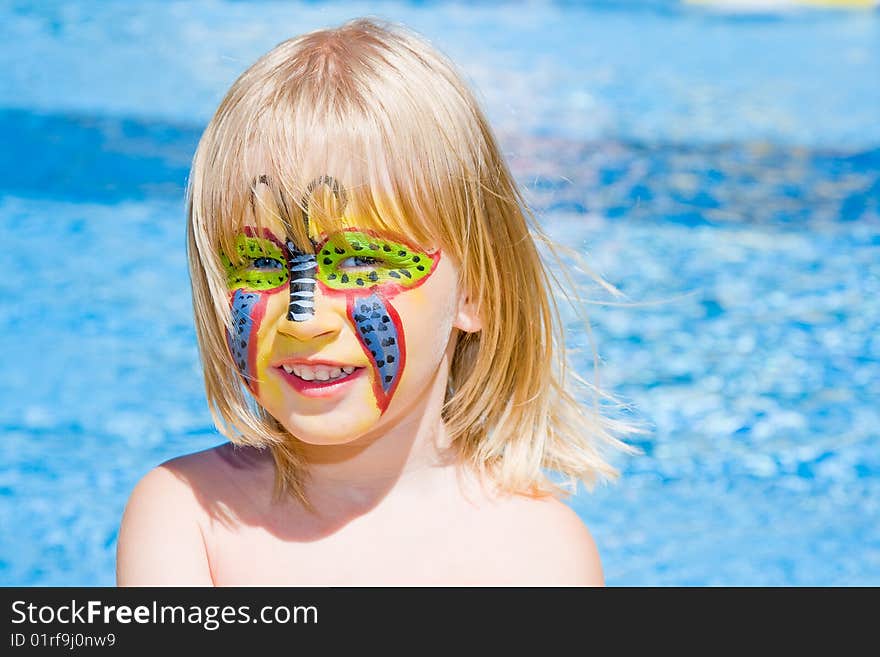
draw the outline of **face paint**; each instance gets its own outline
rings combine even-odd
[[[255,395],[258,394],[258,380],[256,376],[256,336],[265,311],[267,299],[264,295],[246,292],[242,289],[236,289],[233,294],[231,302],[233,319],[233,331],[232,335],[227,329],[227,338],[233,358],[246,383]]]
[[[316,266],[316,255],[299,250],[291,240],[287,240],[286,244],[289,256],[290,282],[290,299],[288,313],[288,320],[299,322],[310,320],[314,315],[314,298]],[[347,203],[347,197],[344,187],[331,177],[325,175],[317,178],[310,183],[301,202],[302,210],[302,219],[308,235],[310,227],[310,219],[308,211],[309,199],[316,188],[326,185],[339,202],[341,212]],[[261,182],[268,179],[262,175]]]
[[[318,250],[319,279],[327,289],[340,291],[357,290],[379,287],[384,295],[391,296],[403,290],[418,286],[429,276],[436,264],[436,258],[406,243],[381,237],[372,232],[349,228],[326,240]],[[347,264],[351,260],[350,267],[342,266]]]
[[[293,242],[288,239],[287,246],[289,257],[288,265],[290,273],[288,320],[298,322],[306,321],[314,317],[314,306],[315,276],[317,268],[315,255],[299,251]]]
[[[232,332],[227,330],[227,339],[232,356],[246,383],[256,396],[258,392],[258,379],[256,375],[256,336],[265,313],[269,295],[283,289],[288,280],[286,265],[287,259],[278,241],[267,229],[262,237],[256,236],[251,228],[247,228],[245,234],[239,236],[236,242],[237,263],[233,263],[224,253],[220,255],[227,274],[227,286],[233,292],[230,300],[233,326]]]
[[[319,285],[323,294],[344,298],[347,317],[364,353],[372,364],[372,391],[380,414],[385,412],[401,379],[406,359],[405,335],[400,316],[391,301],[396,295],[420,286],[435,270],[440,260],[440,252],[427,253],[400,238],[391,238],[371,231],[351,228],[334,233],[318,244],[311,238],[315,253],[301,252],[290,239],[279,240],[268,228],[259,237],[248,227],[235,245],[240,264],[234,264],[224,256],[233,320],[233,333],[226,333],[232,355],[247,384],[256,396],[258,391],[257,336],[266,313],[269,296],[287,288],[290,293],[286,316],[289,322],[306,322],[315,316],[315,287]],[[326,185],[342,207],[346,204],[346,190],[331,176],[321,176],[311,183],[302,204],[304,225],[309,229],[308,198],[320,185]],[[259,181],[268,184],[268,179],[262,176]]]
[[[287,257],[281,244],[269,230],[264,230],[264,237],[258,237],[251,227],[246,227],[244,235],[239,235],[236,241],[237,263],[233,263],[226,255],[221,253],[221,259],[227,274],[227,285],[231,291],[240,288],[262,291],[274,291],[288,281]]]
[[[318,253],[318,279],[325,294],[345,295],[348,318],[354,326],[363,350],[374,365],[373,388],[379,410],[384,413],[399,382],[405,362],[405,339],[400,317],[389,300],[401,292],[421,285],[435,269],[440,258],[440,251],[430,255],[402,241],[389,239],[368,231],[349,229],[328,238],[320,247]]]
[[[356,327],[358,337],[365,352],[368,353],[377,371],[377,376],[374,380],[374,390],[379,408],[384,412],[399,381],[405,359],[405,347],[400,319],[393,307],[377,293],[364,297],[349,296],[347,300],[347,314]]]

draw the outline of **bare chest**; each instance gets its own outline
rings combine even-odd
[[[494,572],[502,545],[498,529],[485,522],[480,523],[473,514],[423,510],[418,513],[380,514],[359,517],[338,527],[310,526],[307,522],[297,526],[276,527],[272,524],[215,526],[206,537],[212,576],[216,585],[362,586],[419,585],[463,585],[487,583],[504,575]]]

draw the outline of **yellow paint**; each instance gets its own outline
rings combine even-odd
[[[313,243],[320,239],[320,232],[314,220],[310,217],[309,217],[306,228],[307,228],[307,233],[309,237]]]
[[[319,341],[297,335],[291,331],[303,326],[288,323],[286,316],[289,297],[285,290],[269,294],[265,316],[253,338],[257,341],[254,372],[259,384],[256,398],[260,405],[282,423],[292,435],[313,444],[335,444],[341,436],[362,435],[375,425],[382,415],[374,393],[372,378],[377,376],[373,367],[358,385],[346,395],[345,404],[334,423],[328,424],[326,416],[329,401],[325,399],[311,399],[296,392],[280,376],[268,374],[274,360],[282,356],[298,354],[304,356],[321,355]],[[331,299],[323,298],[318,301],[324,306],[315,310],[319,313],[345,314],[345,303],[343,298]],[[342,360],[354,363],[363,358],[358,344],[357,350],[344,355],[336,353]]]
[[[271,364],[271,352],[276,333],[275,325],[279,317],[286,315],[289,296],[283,291],[269,296],[264,317],[259,329],[251,339],[256,340],[256,353],[254,367],[254,374],[259,383],[258,394],[260,403],[267,408],[277,408],[283,404],[285,384],[276,377],[267,377],[266,373]]]

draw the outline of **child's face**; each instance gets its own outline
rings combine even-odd
[[[348,221],[352,228],[330,235],[314,236],[316,255],[299,253],[285,235],[281,222],[267,218],[262,233],[251,227],[238,237],[237,249],[244,257],[240,266],[225,258],[234,331],[227,337],[236,363],[257,401],[295,437],[312,444],[342,444],[391,422],[427,394],[447,350],[458,315],[457,271],[439,249],[425,250],[395,235],[384,235],[357,228],[354,220]]]

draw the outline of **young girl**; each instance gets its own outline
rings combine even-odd
[[[197,332],[209,403],[218,428],[232,442],[172,460],[149,472],[134,489],[125,511],[118,541],[117,580],[120,585],[602,585],[603,575],[594,541],[576,514],[559,499],[580,481],[589,486],[616,473],[603,459],[603,447],[626,448],[618,438],[637,429],[580,405],[572,384],[612,400],[567,368],[551,279],[540,258],[534,237],[544,238],[529,216],[481,109],[450,63],[424,41],[402,28],[358,20],[284,42],[256,62],[234,83],[200,140],[189,181],[188,246]]]

